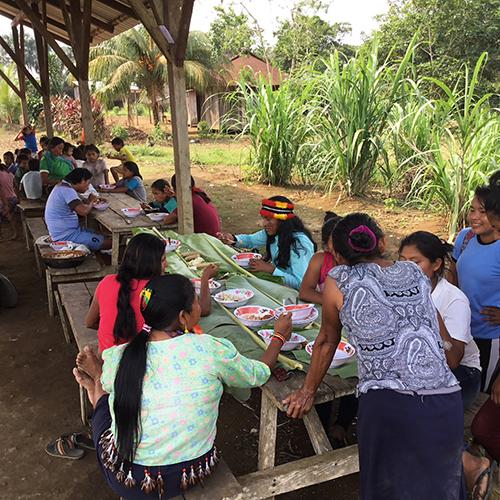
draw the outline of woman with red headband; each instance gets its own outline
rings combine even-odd
[[[260,213],[263,219],[263,229],[251,235],[234,235],[226,233],[218,233],[218,238],[225,243],[240,248],[266,248],[266,254],[263,260],[251,260],[251,270],[259,272],[270,273],[270,275],[282,277],[286,285],[296,289],[300,288],[301,283],[310,261],[316,249],[316,245],[309,230],[305,227],[301,219],[294,214],[294,205],[288,198],[281,196],[275,196],[268,199],[263,200]]]
[[[288,396],[283,402],[290,417],[300,418],[312,408],[316,391],[331,362],[341,337],[342,326],[357,352],[359,379],[358,443],[362,500],[410,500],[433,499],[466,500],[467,494],[462,478],[463,410],[460,386],[447,364],[445,353],[450,347],[449,336],[431,298],[431,283],[417,264],[408,261],[393,262],[383,257],[385,246],[383,233],[377,223],[366,214],[356,213],[344,217],[332,231],[334,257],[339,264],[330,271],[323,294],[321,329],[315,342],[311,366],[302,388]]]

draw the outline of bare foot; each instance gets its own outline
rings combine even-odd
[[[95,389],[95,383],[93,379],[88,375],[75,367],[73,370],[73,374],[78,384],[82,387],[87,390],[89,400],[94,407],[96,402]]]
[[[83,351],[79,352],[76,359],[76,364],[79,370],[84,372],[90,376],[94,381],[99,379],[102,373],[102,367],[103,361],[99,359],[93,351],[90,346],[85,346]]]
[[[463,454],[463,461],[464,471],[469,491],[473,491],[476,487],[476,497],[482,499],[487,492],[490,479],[490,474],[484,474],[478,484],[476,484],[481,474],[489,468],[491,464],[490,460],[488,458],[475,456],[466,451]]]

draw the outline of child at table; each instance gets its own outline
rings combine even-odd
[[[15,174],[15,173],[17,169],[17,165],[15,161],[15,156],[13,152],[12,151],[8,151],[3,154],[3,162],[8,172]]]
[[[175,193],[166,179],[158,179],[151,184],[151,189],[154,200],[147,204],[142,204],[142,209],[148,209],[152,208],[157,209],[161,212],[169,214],[175,211],[177,207],[177,202],[175,197]]]
[[[0,223],[3,218],[7,220],[11,228],[12,233],[10,239],[13,240],[17,238],[17,230],[15,218],[14,216],[16,207],[18,202],[14,186],[14,175],[9,172],[4,164],[0,164]]]
[[[100,150],[93,144],[85,145],[84,151],[86,160],[84,161],[83,166],[92,173],[91,185],[96,189],[105,184],[109,184],[108,168],[104,159],[100,157]]]
[[[43,155],[48,149],[49,145],[49,141],[50,139],[45,135],[44,135],[40,137],[39,141],[40,149],[37,154],[38,159],[41,160]]]
[[[259,271],[283,278],[286,285],[292,288],[299,289],[310,261],[316,249],[316,245],[309,230],[305,226],[301,219],[294,212],[294,205],[288,198],[281,196],[275,196],[268,199],[263,199],[260,214],[263,220],[263,229],[251,235],[234,235],[226,233],[219,233],[218,237],[225,243],[238,248],[266,248],[266,253],[263,259],[255,259],[250,262],[251,271]]]
[[[79,354],[73,373],[78,383],[87,390],[94,412],[92,419],[92,433],[101,469],[105,479],[116,495],[127,499],[175,498],[191,486],[204,480],[216,467],[218,456],[214,443],[220,402],[224,386],[246,388],[262,386],[268,379],[284,341],[290,338],[292,328],[290,314],[279,318],[274,325],[275,334],[260,361],[249,359],[240,354],[229,340],[208,335],[197,335],[192,333],[200,318],[200,304],[189,278],[176,274],[152,278],[141,294],[141,311],[145,324],[143,328],[128,344],[112,347],[103,352],[103,365],[88,348]]]
[[[74,145],[68,142],[64,142],[62,159],[63,158],[65,160],[70,163],[73,168],[78,168],[78,165],[76,161],[73,156],[74,146]]]
[[[35,158],[31,158],[28,163],[28,171],[22,178],[20,182],[20,188],[21,192],[23,192],[27,199],[33,200],[37,200],[42,198],[43,192],[43,188],[41,176],[39,170],[39,160]]]
[[[332,212],[326,212],[321,230],[323,251],[318,252],[312,257],[302,282],[299,293],[299,297],[302,301],[322,304],[322,293],[328,273],[336,264],[332,251],[331,232],[341,217]]]
[[[126,193],[135,198],[142,203],[146,203],[147,199],[147,196],[143,182],[142,176],[140,173],[138,165],[131,161],[126,161],[123,165],[123,179],[117,182],[113,189],[100,188],[103,192]]]

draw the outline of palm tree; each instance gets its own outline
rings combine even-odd
[[[155,125],[160,121],[159,100],[165,93],[165,88],[167,81],[167,61],[143,26],[131,29],[91,49],[90,56],[90,79],[103,82],[104,86],[97,91],[102,100],[109,103],[118,96],[127,99],[130,94],[129,90],[132,83],[144,90],[150,103]],[[190,32],[188,39],[185,66],[187,86],[200,92],[204,92],[211,88],[215,88],[222,81],[219,75],[215,70],[211,55],[210,42],[207,36],[201,32]]]

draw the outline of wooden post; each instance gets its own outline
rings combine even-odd
[[[12,30],[14,49],[20,63],[24,66],[25,62],[24,39],[24,29],[22,24],[20,23],[19,32],[17,26],[13,25]],[[29,123],[29,117],[26,96],[26,84],[25,75],[21,68],[16,64],[17,68],[19,87],[19,94],[21,105],[24,125]]]
[[[50,99],[50,85],[48,63],[48,47],[41,35],[36,29],[34,31],[39,69],[41,87],[45,121],[46,136],[51,137],[54,135],[52,115]]]
[[[181,234],[188,234],[194,232],[194,226],[192,202],[191,181],[191,175],[189,151],[188,120],[187,116],[185,76],[184,65],[178,66],[172,63],[168,63],[168,82],[170,99],[171,119],[173,138],[174,157],[176,180],[176,198],[179,211],[178,224],[179,230]]]

